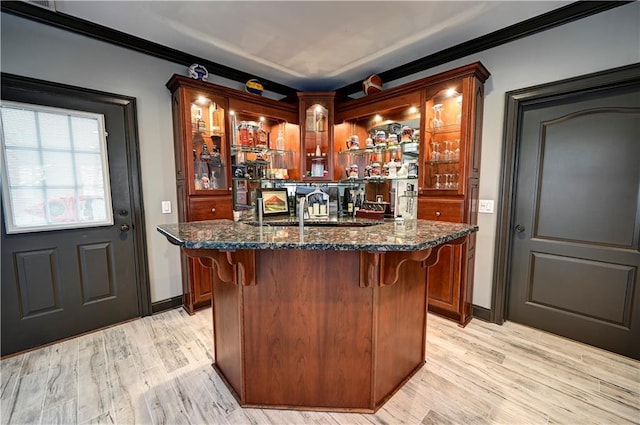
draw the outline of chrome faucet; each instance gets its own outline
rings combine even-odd
[[[304,226],[304,215],[306,198],[304,197],[300,197],[299,201],[298,210],[299,224],[300,236],[302,237]]]

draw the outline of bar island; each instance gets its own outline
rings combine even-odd
[[[375,413],[425,362],[427,296],[426,268],[436,263],[438,250],[445,244],[462,244],[478,227],[465,224],[419,220],[410,226],[400,222],[385,222],[360,219],[349,219],[330,222],[306,222],[303,232],[294,222],[271,220],[263,225],[225,220],[202,221],[158,226],[158,231],[190,257],[198,258],[202,264],[214,269],[213,302],[213,322],[215,349],[214,366],[242,407],[255,407]]]

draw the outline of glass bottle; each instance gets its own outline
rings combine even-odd
[[[283,130],[283,126],[280,126],[278,131],[278,135],[276,141],[276,149],[282,152],[285,148],[285,140]]]

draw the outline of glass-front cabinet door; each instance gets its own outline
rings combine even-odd
[[[428,90],[427,97],[425,104],[426,118],[425,141],[424,145],[425,155],[424,159],[425,169],[423,174],[424,178],[421,186],[423,190],[455,194],[463,192],[464,172],[464,166],[465,141],[462,136],[463,110],[462,79],[448,84],[440,85],[433,90]]]
[[[192,161],[188,161],[187,183],[191,194],[201,193],[205,194],[220,191],[228,192],[228,177],[229,173],[226,120],[226,99],[207,92],[188,88],[185,93],[189,107],[185,112],[186,130],[190,142]]]
[[[333,173],[333,117],[335,93],[298,93],[300,114],[301,132],[301,179],[305,181],[331,181]]]

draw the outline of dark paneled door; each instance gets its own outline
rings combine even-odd
[[[511,270],[507,318],[634,358],[640,358],[640,282],[638,276],[640,264],[639,240],[640,236],[640,84],[621,88],[581,93],[524,107],[522,115],[512,235]]]
[[[132,136],[129,122],[124,114],[132,114],[132,100],[122,101],[80,92],[76,95],[67,93],[47,92],[47,87],[39,87],[37,83],[27,83],[27,88],[17,88],[3,78],[2,99],[29,104],[35,104],[77,111],[85,111],[103,115],[107,136],[108,165],[113,213],[113,225],[24,233],[8,234],[5,220],[2,225],[1,279],[1,350],[4,355],[30,348],[140,316],[140,286],[137,261],[138,256],[135,232],[131,230],[136,225],[131,193],[132,189],[128,157],[127,141]],[[53,167],[47,171],[47,176],[68,172],[62,165],[53,163]],[[74,163],[75,168],[87,167],[79,153]],[[55,155],[60,153],[52,149],[41,155]],[[41,205],[33,199],[34,206]],[[8,206],[3,203],[3,210]]]

